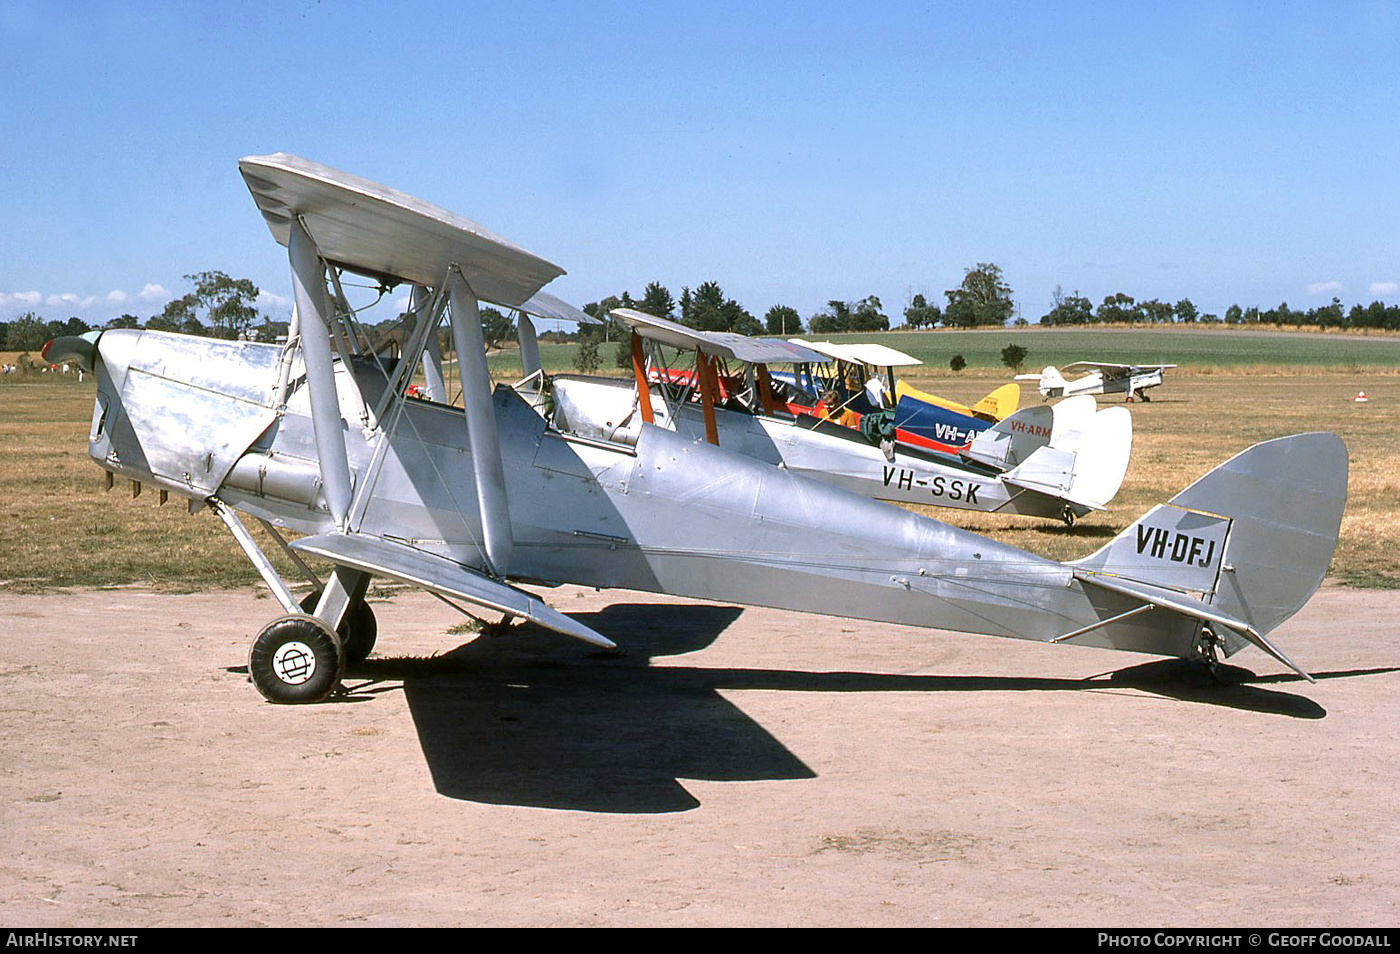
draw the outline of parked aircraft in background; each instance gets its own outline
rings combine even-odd
[[[1163,384],[1163,370],[1178,367],[1173,364],[1147,365],[1131,365],[1096,362],[1076,362],[1064,367],[1066,371],[1087,369],[1088,373],[1072,381],[1066,380],[1059,370],[1053,366],[1045,367],[1041,373],[1017,375],[1016,381],[1037,381],[1040,393],[1047,398],[1065,397],[1083,394],[1109,394],[1124,393],[1128,401],[1138,398],[1145,402],[1151,402],[1144,390]]]
[[[652,422],[766,462],[877,499],[1060,519],[1069,523],[1092,510],[1103,510],[1122,484],[1131,450],[1131,419],[1125,408],[1096,412],[1093,398],[1027,409],[968,437],[964,454],[929,453],[896,440],[886,412],[876,408],[860,414],[825,404],[785,382],[805,377],[823,356],[803,343],[700,331],[631,309],[615,309],[610,316],[637,338],[637,349],[651,352],[634,381],[559,375],[552,379],[553,398],[572,428],[611,439]],[[641,407],[640,381],[646,379],[651,418]],[[793,364],[799,370],[779,376],[771,368]],[[848,386],[863,395],[865,382],[852,379]],[[678,351],[677,359],[669,359],[662,347]]]

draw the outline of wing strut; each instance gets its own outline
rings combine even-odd
[[[715,413],[715,407],[718,390],[717,373],[710,359],[703,350],[696,349],[696,378],[700,389],[706,438],[709,443],[718,446],[719,443]]]
[[[654,411],[651,401],[650,387],[647,378],[641,337],[634,330],[630,337],[630,351],[634,376],[642,418],[645,423],[654,423]]]
[[[451,328],[458,357],[469,448],[471,455],[487,561],[494,576],[501,577],[508,571],[513,545],[504,474],[492,400],[492,387],[485,355],[485,345],[477,297],[457,266],[449,267],[447,284],[451,305]]]
[[[448,403],[449,399],[443,373],[441,347],[438,339],[436,321],[430,321],[430,326],[425,342],[423,357],[423,364],[425,379],[425,394],[428,399],[440,403]],[[414,285],[411,306],[414,313],[420,315],[425,314],[430,305],[432,293],[426,286]]]
[[[518,312],[517,327],[517,338],[520,349],[522,370],[522,376],[527,377],[543,369],[535,329],[531,318],[529,314],[522,310]]]
[[[339,528],[345,529],[352,491],[341,416],[334,377],[326,301],[324,265],[299,217],[292,216],[288,246],[296,311],[294,321],[299,333],[307,378],[316,446],[324,491],[330,513]]]

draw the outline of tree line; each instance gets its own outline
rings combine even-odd
[[[584,312],[600,318],[616,307],[632,308],[700,330],[780,336],[889,331],[892,323],[877,295],[851,301],[833,299],[805,320],[792,306],[775,304],[759,319],[723,291],[718,282],[706,281],[675,296],[660,282],[650,282],[638,298],[624,292],[584,306]],[[1202,312],[1188,297],[1173,303],[1150,299],[1140,301],[1121,291],[1105,297],[1097,306],[1077,291],[1067,294],[1057,285],[1052,306],[1038,321],[1046,326],[1222,323],[1228,325],[1276,325],[1325,328],[1400,330],[1400,306],[1377,301],[1347,310],[1335,296],[1330,304],[1306,310],[1293,309],[1285,302],[1269,310],[1232,304],[1222,316]],[[127,313],[106,323],[105,328],[144,328],[231,339],[252,338],[270,341],[287,332],[287,323],[260,316],[255,304],[260,290],[248,279],[235,279],[220,271],[206,271],[184,276],[194,288],[145,321]],[[945,290],[943,304],[932,303],[922,294],[914,295],[903,311],[903,327],[911,329],[1005,327],[1017,313],[1012,290],[996,263],[980,263],[965,270],[961,285]],[[0,325],[0,350],[37,351],[49,338],[86,333],[93,327],[75,317],[62,321],[46,321],[31,311]],[[515,334],[510,317],[492,308],[481,309],[489,341],[504,342]],[[548,333],[541,338],[552,338],[606,341],[607,329],[584,326],[575,334]],[[1024,327],[1028,321],[1017,316],[1013,324]]]
[[[1335,296],[1330,304],[1306,310],[1293,309],[1285,302],[1270,310],[1231,304],[1222,316],[1201,312],[1188,297],[1173,304],[1152,299],[1143,301],[1121,292],[1105,297],[1097,308],[1077,292],[1066,296],[1058,286],[1054,293],[1054,306],[1039,321],[1043,325],[1160,324],[1222,323],[1228,325],[1271,325],[1328,328],[1400,330],[1400,306],[1374,301],[1365,306],[1357,304],[1347,311]]]
[[[143,321],[135,315],[124,314],[105,323],[101,328],[142,328],[229,339],[248,338],[270,341],[287,332],[287,322],[274,321],[259,314],[255,303],[260,291],[249,279],[233,279],[222,271],[206,271],[184,276],[194,286],[192,291],[167,303],[161,312]],[[33,312],[27,312],[10,321],[0,323],[0,349],[12,351],[36,351],[52,338],[79,335],[97,329],[75,316],[63,321],[46,321]]]

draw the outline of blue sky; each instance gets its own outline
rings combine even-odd
[[[549,290],[579,305],[659,280],[674,292],[712,279],[759,317],[774,303],[795,306],[806,319],[828,300],[879,296],[895,322],[914,292],[938,300],[977,262],[997,262],[1030,321],[1047,311],[1056,285],[1098,301],[1114,292],[1172,301],[1188,296],[1206,313],[1230,306],[1400,301],[1400,4],[1375,2],[957,3],[458,2],[106,3],[0,0],[0,321],[31,309],[45,318],[148,316],[189,288],[182,275],[217,268],[261,286],[267,313],[285,318],[290,285],[284,251],[271,240],[235,168],[240,156],[287,151],[388,184],[473,219],[568,270]]]

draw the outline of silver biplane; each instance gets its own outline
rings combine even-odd
[[[217,513],[266,582],[283,611],[255,636],[248,659],[252,682],[272,702],[307,702],[325,699],[374,642],[376,624],[363,596],[372,576],[417,585],[475,614],[503,614],[607,648],[613,641],[546,604],[519,584],[569,583],[624,588],[1055,643],[1068,642],[1209,661],[1253,645],[1302,673],[1267,637],[1311,597],[1331,560],[1346,496],[1347,451],[1334,434],[1304,434],[1256,444],[1206,475],[1084,559],[1062,564],[647,423],[618,435],[578,434],[540,396],[490,384],[477,303],[522,307],[563,270],[475,224],[402,193],[290,155],[244,158],[239,167],[275,239],[288,248],[295,301],[292,331],[285,345],[215,340],[131,329],[53,341],[48,355],[82,362],[98,380],[88,453],[108,473],[152,485]],[[414,287],[409,325],[396,354],[367,340],[342,292],[346,272]],[[407,393],[444,315],[458,356],[462,407]],[[262,522],[316,588],[304,607],[249,533],[244,517]],[[324,558],[333,568],[323,581],[303,558]]]
[[[1151,402],[1145,390],[1163,384],[1163,371],[1177,366],[1173,364],[1145,365],[1133,365],[1096,362],[1076,362],[1065,366],[1065,371],[1086,370],[1086,374],[1073,380],[1067,380],[1055,366],[1047,366],[1038,374],[1025,374],[1014,377],[1018,381],[1035,381],[1042,396],[1048,398],[1068,397],[1086,394],[1126,394],[1126,401],[1132,401],[1135,397],[1145,402]]]
[[[1097,411],[1091,396],[1019,411],[973,436],[962,456],[933,453],[894,440],[892,421],[886,436],[853,423],[843,424],[821,407],[788,401],[792,387],[771,371],[769,366],[790,364],[802,369],[826,360],[833,345],[815,349],[802,342],[701,331],[631,309],[614,309],[610,316],[632,333],[633,380],[557,375],[549,391],[556,406],[556,428],[563,422],[576,433],[612,440],[633,440],[642,424],[655,424],[875,499],[1065,520],[1068,524],[1091,511],[1104,509],[1122,484],[1131,450],[1131,420],[1126,408]],[[671,368],[662,346],[688,356],[691,367]],[[787,382],[798,380],[804,371],[786,374]]]

